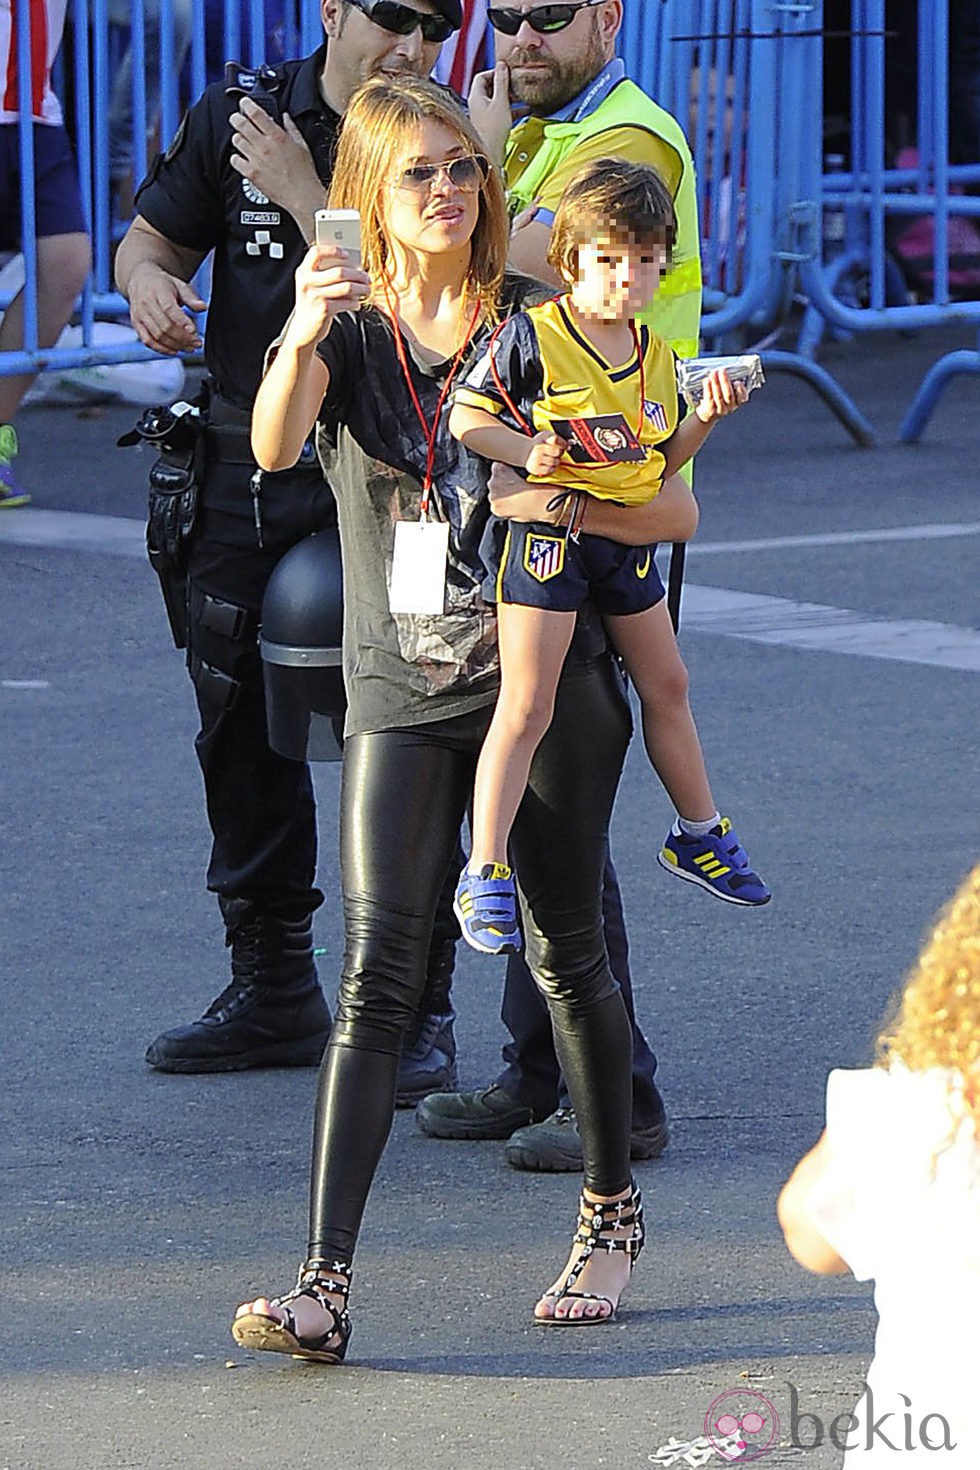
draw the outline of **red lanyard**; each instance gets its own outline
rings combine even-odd
[[[450,389],[463,357],[472,339],[482,308],[482,299],[478,298],[463,342],[458,351],[439,395],[432,424],[428,423],[410,374],[404,343],[396,311],[392,303],[387,279],[383,283],[388,311],[393,327],[398,360],[427,444],[426,465],[422,488],[421,516],[424,521],[428,514],[431,492],[436,440],[443,408]]]
[[[641,341],[634,322],[630,321],[630,328],[637,354],[639,369],[639,414],[636,435],[637,439],[642,443],[642,437],[646,414],[644,357],[641,348]]]

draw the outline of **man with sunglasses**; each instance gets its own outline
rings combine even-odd
[[[167,152],[157,159],[136,195],[137,216],[118,250],[115,274],[143,343],[166,354],[201,345],[193,314],[206,306],[191,282],[202,261],[214,251],[205,339],[207,420],[197,516],[188,545],[187,660],[201,718],[197,744],[213,841],[207,886],[218,895],[231,955],[232,981],[198,1021],[161,1034],[147,1050],[147,1063],[160,1071],[187,1073],[318,1063],[331,1023],[313,961],[311,915],[323,900],[315,886],[316,815],[309,767],[278,755],[268,746],[258,624],[265,585],[283,555],[306,536],[336,523],[334,500],[309,445],[294,470],[258,477],[249,444],[251,410],[267,346],[277,336],[293,305],[293,274],[313,235],[313,212],[325,205],[340,119],[356,86],[375,74],[430,74],[444,42],[462,23],[461,0],[319,0],[327,43],[307,59],[252,71],[233,64],[188,112]],[[403,1058],[398,1095],[405,1104],[455,1079],[450,986],[457,932],[449,906],[433,937],[427,999]]]
[[[701,304],[701,283],[694,169],[687,141],[678,122],[625,76],[624,65],[614,52],[622,22],[624,0],[576,0],[563,4],[536,4],[523,0],[521,4],[487,9],[495,40],[496,66],[475,78],[469,99],[470,113],[493,159],[503,165],[512,215],[517,220],[510,256],[515,267],[557,285],[561,284],[546,259],[554,208],[571,176],[586,162],[602,156],[615,156],[655,166],[670,189],[677,217],[674,265],[644,319],[684,357],[697,353]],[[523,115],[512,124],[512,107]]]
[[[546,259],[555,209],[568,181],[586,161],[615,155],[656,167],[670,189],[678,222],[672,268],[649,309],[640,316],[682,356],[697,355],[701,300],[699,241],[693,162],[679,123],[627,78],[614,49],[623,18],[623,0],[578,0],[550,5],[521,0],[513,5],[487,7],[495,41],[496,67],[475,77],[469,99],[470,114],[492,158],[503,166],[514,225],[509,259],[516,268],[559,287],[562,283]],[[582,1167],[581,1143],[556,1057],[547,1010],[521,958],[509,958],[501,1016],[512,1038],[504,1048],[505,1069],[491,1087],[473,1092],[443,1094],[422,1100],[416,1118],[422,1131],[437,1138],[507,1139],[506,1156],[515,1168],[574,1172]],[[633,1160],[658,1157],[667,1142],[666,1116],[654,1079],[656,1060],[635,1020],[621,897],[611,864],[607,864],[603,908],[610,965],[622,988],[633,1027],[633,1125],[631,1148]],[[512,125],[513,106],[523,115]]]

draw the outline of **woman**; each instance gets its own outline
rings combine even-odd
[[[317,417],[332,441],[330,476],[338,501],[345,570],[345,667],[349,700],[341,797],[340,836],[346,948],[337,1015],[321,1071],[316,1108],[309,1246],[296,1289],[277,1299],[260,1298],[240,1308],[232,1329],[239,1344],[335,1363],[343,1360],[351,1331],[346,1309],[351,1262],[367,1195],[391,1125],[400,1046],[420,994],[433,915],[470,795],[475,764],[498,691],[493,609],[483,602],[477,548],[489,513],[482,465],[453,442],[445,426],[448,393],[501,313],[527,297],[531,283],[505,286],[506,212],[501,186],[464,114],[441,88],[421,81],[376,79],[360,90],[347,111],[330,204],[361,211],[363,273],[339,252],[313,248],[296,275],[296,305],[254,406],[253,448],[260,466],[273,470],[292,464]],[[582,1323],[610,1320],[643,1240],[639,1196],[629,1177],[630,1031],[621,995],[609,972],[601,928],[600,893],[608,821],[629,734],[629,712],[597,620],[583,618],[557,698],[555,721],[539,750],[514,834],[528,961],[550,1004],[558,1052],[577,1113],[586,1158],[582,1218],[567,1266],[534,1308],[539,1320]],[[689,500],[666,497],[654,535],[685,536],[694,531]],[[624,511],[623,527],[637,535],[638,522]]]
[[[976,1325],[980,1310],[980,869],[978,865],[965,879],[938,922],[902,992],[897,1014],[879,1038],[879,1064],[867,1069],[831,1072],[827,1089],[827,1127],[817,1144],[798,1164],[778,1199],[778,1215],[789,1250],[805,1268],[821,1274],[852,1272],[860,1280],[874,1279],[879,1324],[865,1392],[854,1408],[843,1443],[847,1470],[914,1462],[975,1468],[980,1462],[980,1441],[976,1413]]]

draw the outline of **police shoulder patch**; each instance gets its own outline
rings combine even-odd
[[[242,175],[241,184],[242,191],[247,199],[252,203],[258,205],[265,205],[270,203],[268,196],[263,193],[248,177]]]
[[[163,156],[163,162],[168,163],[179,154],[186,140],[188,121],[188,115],[185,113],[169,146]]]

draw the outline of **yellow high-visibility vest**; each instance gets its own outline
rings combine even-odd
[[[616,83],[596,108],[580,120],[564,121],[530,118],[516,125],[509,136],[505,154],[504,172],[509,197],[519,211],[535,201],[544,183],[579,143],[607,130],[624,127],[644,130],[668,144],[679,156],[683,169],[674,201],[676,228],[673,267],[661,282],[655,299],[638,318],[669,343],[680,358],[696,356],[698,351],[702,288],[694,165],[684,133],[676,119],[627,78]],[[517,155],[525,150],[526,130],[542,140],[522,170]]]

